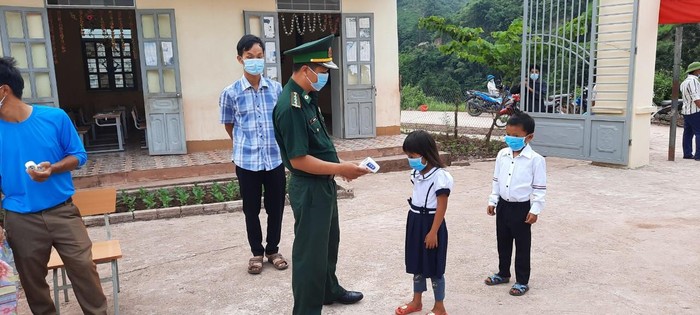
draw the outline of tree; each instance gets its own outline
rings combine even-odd
[[[445,18],[433,16],[419,20],[419,27],[439,32],[453,39],[439,48],[443,54],[454,55],[460,58],[489,67],[501,73],[504,78],[514,84],[520,81],[520,66],[522,47],[521,41],[523,28],[522,19],[517,19],[512,22],[506,31],[496,31],[491,33],[491,41],[483,37],[484,32],[482,28],[461,27],[447,22]],[[500,115],[495,114],[491,127],[486,136],[486,141],[489,142],[493,130]]]
[[[513,83],[519,82],[522,46],[521,42],[522,34],[522,19],[515,19],[505,31],[495,31],[490,34],[492,39],[484,38],[482,28],[461,27],[447,22],[443,17],[433,16],[419,20],[419,27],[439,32],[453,39],[439,48],[443,54],[454,55],[465,60],[483,65],[497,71]]]
[[[517,18],[521,17],[523,13],[523,0],[503,0],[499,1],[485,0],[474,0],[462,8],[451,20],[457,25],[465,27],[470,27],[479,26],[488,34],[495,31],[499,31],[507,29],[511,22]]]

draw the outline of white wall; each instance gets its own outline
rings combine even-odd
[[[45,5],[45,1],[43,0],[3,0],[1,1],[0,2],[0,6],[6,6],[25,7],[44,7]]]
[[[182,0],[137,0],[137,9],[175,9],[183,100],[187,141],[216,140],[229,138],[219,120],[218,99],[222,89],[242,76],[242,69],[236,60],[236,44],[244,34],[243,10],[256,11],[276,11],[276,0],[236,1],[226,0],[206,1],[206,6],[202,1]]]
[[[400,126],[400,101],[399,78],[399,56],[397,22],[397,1],[377,0],[343,0],[342,5],[342,13],[374,13],[375,72],[377,92],[376,102],[377,106],[376,121],[377,127],[385,127]]]
[[[136,0],[137,9],[174,9],[177,30],[183,101],[187,141],[225,140],[229,137],[219,123],[218,98],[221,90],[242,75],[242,69],[236,61],[235,45],[244,33],[243,10],[254,11],[276,11],[276,0],[235,1],[229,0],[208,0],[204,6],[201,1],[183,0]],[[343,13],[374,13],[375,29],[375,71],[377,94],[376,127],[398,127],[400,123],[400,108],[397,21],[396,1],[354,0],[344,0],[342,9]],[[44,0],[1,0],[0,5],[44,7]]]

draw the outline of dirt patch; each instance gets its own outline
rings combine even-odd
[[[635,226],[642,229],[656,229],[661,227],[663,226],[658,224],[644,223],[639,223],[635,225]]]

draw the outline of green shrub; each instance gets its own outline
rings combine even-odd
[[[170,203],[173,201],[173,197],[171,195],[169,190],[167,189],[161,189],[159,190],[158,191],[158,198],[160,201],[163,207],[166,208],[170,207]]]
[[[656,71],[654,79],[654,96],[653,100],[655,104],[660,105],[661,101],[666,100],[670,100],[672,96],[673,77],[671,72],[666,70],[660,70]],[[679,98],[681,97],[679,92]]]
[[[139,188],[138,193],[139,197],[141,200],[145,199],[148,194],[148,192],[145,188],[141,187],[143,188]]]
[[[155,208],[157,204],[156,198],[157,198],[155,194],[151,192],[146,192],[142,200],[146,207],[146,209],[155,209]]]
[[[129,212],[133,212],[135,210],[135,206],[137,198],[136,197],[129,194],[124,191],[122,191],[120,197],[120,203],[126,207]]]
[[[229,201],[235,200],[240,198],[240,190],[239,183],[236,181],[229,181],[225,187],[226,197]]]
[[[176,187],[174,190],[175,195],[177,200],[180,204],[181,205],[187,205],[188,202],[190,197],[190,193],[185,189],[181,187]]]
[[[430,99],[423,91],[420,87],[411,85],[410,84],[405,86],[401,89],[401,110],[412,109],[416,109],[419,105],[430,103]]]
[[[195,184],[192,190],[192,194],[195,202],[197,204],[203,204],[203,202],[205,195],[205,190],[201,187],[196,184]]]
[[[222,202],[226,201],[226,196],[222,190],[221,186],[218,182],[214,182],[211,186],[210,188],[210,192],[212,196],[215,200],[217,202]]]

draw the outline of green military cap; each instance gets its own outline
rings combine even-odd
[[[297,64],[302,63],[317,63],[329,69],[338,69],[338,66],[333,62],[331,45],[332,46],[334,35],[329,35],[329,36],[310,42],[300,45],[283,53],[293,57],[293,63]]]

